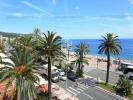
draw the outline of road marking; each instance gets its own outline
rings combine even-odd
[[[72,94],[76,96],[77,94],[68,89],[66,90],[68,91]]]
[[[85,90],[80,89],[82,88],[77,87],[76,89],[82,92]]]
[[[81,93],[79,91],[71,87],[69,87],[69,88],[78,93]]]
[[[65,83],[65,81],[60,80],[61,83]]]
[[[93,97],[88,94],[84,93],[82,93],[91,99],[93,99]]]
[[[120,75],[113,74],[113,76],[118,77]]]
[[[84,90],[85,90],[88,89],[81,86],[77,86],[80,88]]]
[[[87,86],[80,84],[78,85],[81,86],[85,88],[85,89],[90,87],[86,85]]]
[[[78,87],[79,88],[83,90],[85,90],[89,88],[89,86],[86,86],[79,84]],[[73,84],[72,87],[75,87]]]
[[[85,88],[79,85],[80,86],[76,87],[73,85],[71,86],[82,91],[86,90],[88,88]]]

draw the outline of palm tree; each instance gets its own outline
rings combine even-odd
[[[109,73],[110,65],[110,56],[113,55],[118,55],[120,52],[121,46],[119,40],[118,38],[117,40],[118,36],[114,36],[113,33],[109,33],[104,36],[102,36],[102,40],[100,40],[101,42],[98,48],[99,49],[98,53],[101,54],[105,54],[107,57],[107,69],[106,80],[106,84],[108,84]]]
[[[37,44],[36,43],[32,38],[31,36],[22,36],[20,37],[16,37],[10,44],[13,48],[26,49],[28,49],[32,51],[33,50],[34,52],[35,48],[34,50],[35,47],[33,47]]]
[[[36,95],[35,87],[34,83],[38,81],[39,80],[37,76],[34,73],[34,71],[38,69],[40,67],[36,67],[34,62],[37,55],[36,51],[32,51],[31,53],[31,47],[29,47],[29,45],[31,42],[31,40],[29,40],[25,41],[26,39],[30,39],[28,38],[25,39],[21,38],[21,43],[19,40],[19,42],[21,46],[13,46],[15,47],[13,51],[9,52],[11,53],[11,57],[10,58],[13,62],[14,63],[5,62],[1,62],[6,65],[1,69],[0,75],[2,72],[2,79],[1,77],[0,82],[2,82],[7,79],[9,80],[5,87],[5,92],[6,92],[10,84],[13,83],[14,90],[15,96],[16,99],[17,97],[17,100],[32,100],[37,98]],[[22,41],[23,39],[24,41]],[[37,71],[36,72],[37,74]]]
[[[2,42],[0,45],[0,52],[4,52],[5,47],[4,46]]]
[[[39,28],[35,28],[33,31],[33,35],[35,38],[36,40],[38,37],[38,36],[41,32]]]
[[[85,58],[86,54],[88,54],[89,50],[88,46],[84,43],[82,42],[81,42],[77,45],[76,46],[76,47],[74,51],[75,51],[77,59],[74,61],[73,62],[74,64],[75,62],[78,67],[77,70],[77,75],[80,77],[84,76],[83,75],[83,63],[89,64],[88,63],[88,62]]]
[[[44,56],[47,57],[48,65],[48,97],[49,99],[47,100],[51,100],[51,62],[52,64],[51,60],[56,58],[56,56],[57,58],[59,54],[60,55],[62,51],[61,50],[61,39],[63,39],[59,36],[56,36],[56,33],[48,31],[48,33],[47,34],[43,33],[42,36],[39,37],[40,44],[42,47],[44,52]]]

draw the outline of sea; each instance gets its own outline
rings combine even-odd
[[[106,58],[104,57],[107,57],[103,54],[104,55],[99,55],[98,52],[98,47],[100,43],[100,40],[99,42],[100,39],[65,39],[67,40],[63,40],[68,44],[72,46],[71,47],[70,52],[74,52],[74,50],[77,44],[79,44],[81,42],[86,43],[87,46],[88,44],[89,50],[89,54],[88,55],[98,56]],[[113,60],[114,59],[118,59],[127,60],[133,61],[133,39],[119,39],[122,49],[123,50],[121,50],[119,55],[115,56],[112,55]]]

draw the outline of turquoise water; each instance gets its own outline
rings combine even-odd
[[[119,59],[117,58],[122,59],[129,60],[133,60],[133,39],[120,39],[120,44],[121,42],[122,49],[119,56],[113,56],[113,58]],[[97,56],[98,54],[98,46],[100,42],[99,43],[99,39],[70,39],[72,40],[68,39],[70,40],[64,40],[66,41],[70,44],[72,44],[72,47],[70,51],[72,51],[73,52],[75,47],[78,43],[82,42],[86,43],[89,47],[90,51],[89,54],[92,55]],[[100,55],[103,56],[105,55]]]

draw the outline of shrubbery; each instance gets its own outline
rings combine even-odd
[[[79,77],[83,77],[83,70],[78,68],[77,68],[76,72],[76,76]]]
[[[120,78],[117,83],[115,87],[115,89],[116,93],[117,93],[123,96],[128,96],[132,94],[132,86],[133,86],[130,81],[129,79],[128,79],[124,76],[120,76]]]

